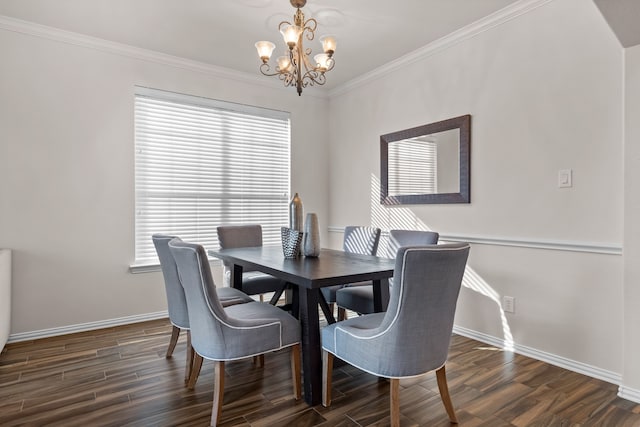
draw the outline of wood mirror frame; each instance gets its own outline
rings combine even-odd
[[[381,193],[380,200],[383,205],[424,204],[470,203],[470,150],[471,128],[471,115],[465,115],[380,136]],[[401,142],[405,140],[418,138],[450,130],[459,130],[459,151],[458,155],[459,163],[459,192],[416,194],[389,194],[389,144]]]

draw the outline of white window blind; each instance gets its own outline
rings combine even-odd
[[[401,144],[395,143],[389,145],[388,155],[389,159],[389,173],[388,178],[389,194],[396,195],[430,194],[437,193],[438,189],[437,174],[437,144],[432,141],[417,139],[405,139]]]
[[[288,113],[235,104],[144,88],[136,88],[135,103],[135,190],[136,197],[135,232],[135,265],[158,263],[151,237],[155,232],[180,236],[184,240],[201,244],[208,248],[218,248],[216,226],[223,225],[262,224],[264,244],[280,243],[280,227],[288,225],[288,213],[290,162],[290,129]]]

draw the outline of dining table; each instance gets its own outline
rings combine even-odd
[[[321,249],[318,257],[306,257],[286,258],[280,245],[266,245],[264,246],[209,250],[208,255],[222,260],[231,266],[231,286],[242,290],[242,271],[259,271],[280,278],[293,288],[294,297],[293,312],[299,319],[301,328],[304,399],[310,405],[314,406],[322,402],[322,363],[319,306],[323,309],[327,322],[331,323],[335,321],[320,290],[323,287],[369,281],[373,282],[374,300],[374,311],[383,311],[383,297],[388,294],[388,279],[393,276],[395,260],[375,256],[355,254],[338,250]]]

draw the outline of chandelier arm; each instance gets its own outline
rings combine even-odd
[[[313,40],[315,36],[315,32],[317,28],[317,21],[313,18],[309,18],[304,24],[303,33],[306,33],[306,37],[309,41]]]
[[[278,76],[280,75],[287,74],[276,68],[275,72],[270,72],[271,68],[269,64],[267,63],[262,63],[259,68],[261,73],[266,76]]]
[[[316,66],[312,65],[309,59],[309,56],[311,52],[311,49],[308,49],[304,52],[303,57],[303,64],[306,72],[309,72],[309,70],[314,70],[315,72]]]
[[[278,31],[281,31],[283,26],[284,25],[289,26],[293,25],[291,22],[287,21],[281,21],[278,26]]]
[[[335,61],[332,57],[328,59],[326,63],[327,65],[327,69],[322,73],[325,73],[332,70],[333,69],[335,64]]]
[[[295,80],[293,75],[289,73],[284,73],[279,75],[279,79],[282,80],[285,87],[292,86]]]
[[[303,77],[303,81],[305,82],[304,87],[307,87],[307,85],[322,85],[326,83],[326,77],[324,73],[320,73],[314,70],[310,70],[305,73]]]

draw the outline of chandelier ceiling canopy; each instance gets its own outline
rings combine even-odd
[[[283,81],[285,86],[295,86],[299,96],[304,88],[311,85],[323,85],[326,81],[325,73],[333,69],[335,63],[333,57],[336,47],[336,40],[334,36],[329,35],[319,38],[324,52],[315,55],[312,61],[309,57],[312,52],[311,48],[305,48],[302,41],[306,38],[309,42],[314,39],[318,21],[312,18],[306,20],[301,8],[305,6],[307,0],[290,0],[291,5],[297,9],[293,18],[293,22],[285,21],[280,22],[278,28],[283,37],[286,46],[284,55],[277,58],[277,64],[273,72],[269,60],[276,46],[270,41],[259,41],[255,45],[262,63],[259,68],[262,74],[269,76],[277,76]]]

